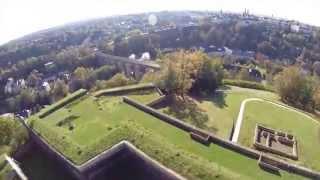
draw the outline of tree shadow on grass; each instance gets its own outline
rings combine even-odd
[[[225,99],[227,95],[223,90],[218,90],[212,95],[200,96],[202,97],[198,98],[196,99],[201,102],[204,101],[209,101],[211,102],[216,106],[220,108],[224,108],[229,106],[226,103]]]

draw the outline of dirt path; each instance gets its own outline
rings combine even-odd
[[[288,110],[293,111],[310,119],[316,123],[319,123],[320,125],[320,122],[316,120],[310,116],[300,111],[295,109],[281,104],[266,100],[258,98],[249,98],[242,101],[241,104],[237,119],[234,131],[231,142],[237,142],[239,137],[241,127],[243,119],[244,112],[246,103],[252,101],[261,101],[269,103],[274,105]]]

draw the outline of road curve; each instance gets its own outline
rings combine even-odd
[[[246,103],[252,101],[261,101],[269,103],[274,105],[288,110],[293,111],[308,118],[317,123],[319,123],[320,122],[316,120],[310,116],[302,112],[295,109],[281,104],[266,100],[258,98],[250,98],[243,100],[241,103],[240,109],[238,115],[236,123],[231,141],[236,143],[238,140],[238,139],[240,132],[241,126],[243,119],[244,111]]]

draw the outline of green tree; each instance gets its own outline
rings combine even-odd
[[[89,89],[93,86],[96,80],[91,74],[93,70],[89,68],[82,67],[78,67],[73,73],[71,84],[71,90],[74,91],[80,89],[80,88]]]
[[[221,60],[219,59],[212,59],[206,58],[199,72],[199,74],[193,85],[192,89],[197,91],[198,92],[203,92],[212,93],[222,84],[222,80],[224,76],[224,72]]]
[[[18,99],[21,108],[29,108],[33,106],[36,102],[37,95],[36,94],[35,90],[30,88],[26,88],[28,89],[22,89],[19,95],[18,96],[17,101]]]
[[[69,91],[68,86],[63,80],[58,79],[54,84],[53,88],[51,92],[53,100],[54,101],[56,101],[64,97],[68,94]]]
[[[0,145],[9,145],[9,144],[14,133],[14,123],[12,119],[8,118],[0,118]]]
[[[0,146],[2,145],[9,146],[9,154],[17,149],[19,145],[24,144],[26,140],[28,137],[28,133],[27,131],[22,124],[15,120],[11,118],[4,118],[0,117]]]
[[[238,78],[241,80],[245,80],[250,81],[251,79],[249,72],[247,68],[241,68],[240,72],[238,74]]]
[[[122,73],[117,73],[119,74],[114,75],[111,79],[105,82],[105,86],[108,88],[123,86],[132,84],[135,82],[129,79]]]

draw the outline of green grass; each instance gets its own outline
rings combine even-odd
[[[260,169],[256,160],[249,158],[214,144],[212,144],[208,147],[191,140],[189,134],[135,108],[121,101],[121,97],[113,96],[108,96],[97,98],[88,95],[88,97],[68,107],[63,107],[42,119],[38,119],[36,116],[32,117],[30,122],[37,131],[54,147],[72,161],[77,164],[81,164],[122,140],[128,140],[150,156],[170,168],[176,171],[189,179],[258,179],[292,179],[302,179],[301,177],[281,171],[281,176],[271,174]],[[56,123],[71,115],[79,116],[71,122],[75,128],[71,130],[63,126],[59,127]],[[227,96],[231,102],[228,107],[235,111],[239,108],[233,107],[240,103],[242,98],[246,98],[248,94],[243,95],[239,92],[240,96]],[[141,99],[150,100],[147,96]]]
[[[212,133],[214,133],[220,137],[227,139],[229,139],[231,131],[233,124],[236,120],[239,110],[241,102],[245,99],[255,97],[259,98],[263,98],[273,100],[277,100],[278,98],[276,94],[269,92],[259,90],[243,88],[232,86],[227,86],[224,92],[213,96],[195,97],[196,102],[203,111],[208,114],[209,120],[206,125],[208,130],[212,129],[216,130]]]
[[[135,100],[146,104],[151,102],[156,99],[160,97],[158,93],[157,92],[153,92],[151,93],[140,95],[128,95],[128,97]]]
[[[255,126],[257,123],[276,129],[291,133],[295,136],[298,142],[298,154],[299,160],[298,164],[301,164],[305,166],[320,171],[320,161],[319,157],[320,151],[320,123],[315,122],[308,118],[302,115],[292,111],[282,108],[276,106],[272,104],[265,102],[254,102],[248,102],[246,106],[245,111],[243,122],[241,129],[239,138],[239,142],[244,145],[251,147],[252,145]]]
[[[241,129],[239,143],[248,147],[252,147],[255,124],[258,123],[277,129],[289,132],[295,135],[298,141],[298,151],[299,159],[298,164],[320,171],[320,160],[314,157],[319,157],[320,151],[320,125],[312,120],[292,111],[284,109],[268,103],[260,102],[248,102],[245,111],[245,115]],[[216,129],[215,134],[223,138],[229,139],[233,123],[237,118],[241,102],[245,99],[254,97],[266,99],[277,102],[278,98],[276,94],[270,92],[243,88],[231,86],[223,94],[207,97],[196,98],[199,107],[207,113],[209,117],[209,121],[207,122],[207,126]]]

